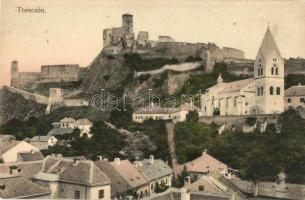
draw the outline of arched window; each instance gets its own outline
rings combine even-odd
[[[270,87],[270,95],[273,95],[273,87]]]
[[[257,74],[259,77],[260,73],[260,68],[258,68],[257,70]]]
[[[261,68],[261,75],[263,75],[263,68]]]
[[[257,90],[257,96],[260,96],[260,87],[258,87]]]
[[[275,74],[278,75],[278,68],[276,66],[275,70]]]
[[[277,95],[280,95],[280,87],[277,87],[276,92]]]
[[[271,73],[273,76],[274,72],[274,67],[272,67],[271,69]]]
[[[264,91],[263,92],[263,87],[261,85],[261,95],[263,95]]]

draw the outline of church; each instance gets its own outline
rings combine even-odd
[[[211,116],[218,115],[222,116],[229,115],[246,115],[269,114],[273,114],[282,113],[284,110],[284,61],[276,44],[272,34],[268,27],[254,62],[254,77],[247,79],[231,82],[224,82],[220,74],[217,80],[217,84],[207,89],[201,97],[201,116]]]

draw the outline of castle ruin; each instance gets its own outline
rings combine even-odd
[[[122,14],[122,27],[108,28],[103,30],[103,52],[107,55],[115,56],[124,53],[136,53],[145,59],[162,58],[166,58],[170,59],[174,58],[182,62],[186,60],[189,57],[199,58],[202,59],[206,72],[211,72],[215,63],[218,62],[235,63],[233,62],[243,63],[246,59],[243,51],[234,48],[226,47],[221,48],[213,43],[195,43],[177,42],[170,36],[160,35],[157,40],[149,40],[149,31],[139,31],[137,38],[134,37],[133,24],[133,16],[130,14]]]
[[[13,87],[20,88],[24,88],[27,86],[34,85],[39,83],[60,82],[65,82],[80,81],[81,79],[82,73],[84,73],[86,69],[87,68],[82,68],[78,66],[80,65],[74,64],[52,65],[42,65],[41,68],[41,72],[20,72],[18,68],[18,62],[15,60],[11,62],[11,86]]]

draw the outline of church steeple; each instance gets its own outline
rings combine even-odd
[[[281,54],[277,46],[273,36],[271,32],[268,23],[268,27],[263,39],[263,40],[259,49],[258,54],[260,54],[264,56],[265,57],[271,56],[274,53],[272,52],[276,52],[276,55],[277,53],[280,58],[281,56]]]

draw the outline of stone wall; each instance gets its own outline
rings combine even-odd
[[[12,87],[21,88],[27,88],[25,87],[30,86],[32,87],[40,83],[61,82],[65,82],[80,81],[81,77],[81,75],[86,72],[85,68],[80,68],[79,65],[73,64],[65,64],[63,65],[45,65],[41,66],[41,72],[19,72],[18,69],[13,71],[12,70],[11,79],[11,85]]]
[[[11,92],[14,93],[21,95],[22,97],[28,100],[32,100],[40,104],[48,104],[48,97],[40,95],[35,94],[28,92],[25,91],[17,88],[4,86],[5,88],[6,89]]]
[[[237,58],[241,59],[245,58],[244,52],[240,50],[233,48],[227,47],[223,47],[223,56],[229,58]]]
[[[268,123],[271,123],[276,124],[278,120],[279,115],[273,114],[266,114],[264,115],[254,115],[234,116],[230,116],[232,115],[224,116],[207,116],[201,117],[200,116],[199,121],[202,122],[209,124],[213,122],[219,126],[225,124],[227,129],[228,127],[229,129],[233,128],[238,130],[242,130],[242,128],[245,123],[246,119],[250,117],[254,117],[258,119],[256,120],[261,123],[264,123],[267,119]]]
[[[191,56],[195,57],[199,56],[199,50],[205,47],[207,47],[207,45],[202,43],[195,43],[175,42],[150,42],[144,46],[142,45],[137,45],[136,49],[136,53],[140,54],[144,59],[163,58],[170,58],[168,59],[174,58],[178,59],[180,61],[184,61],[187,57]]]

